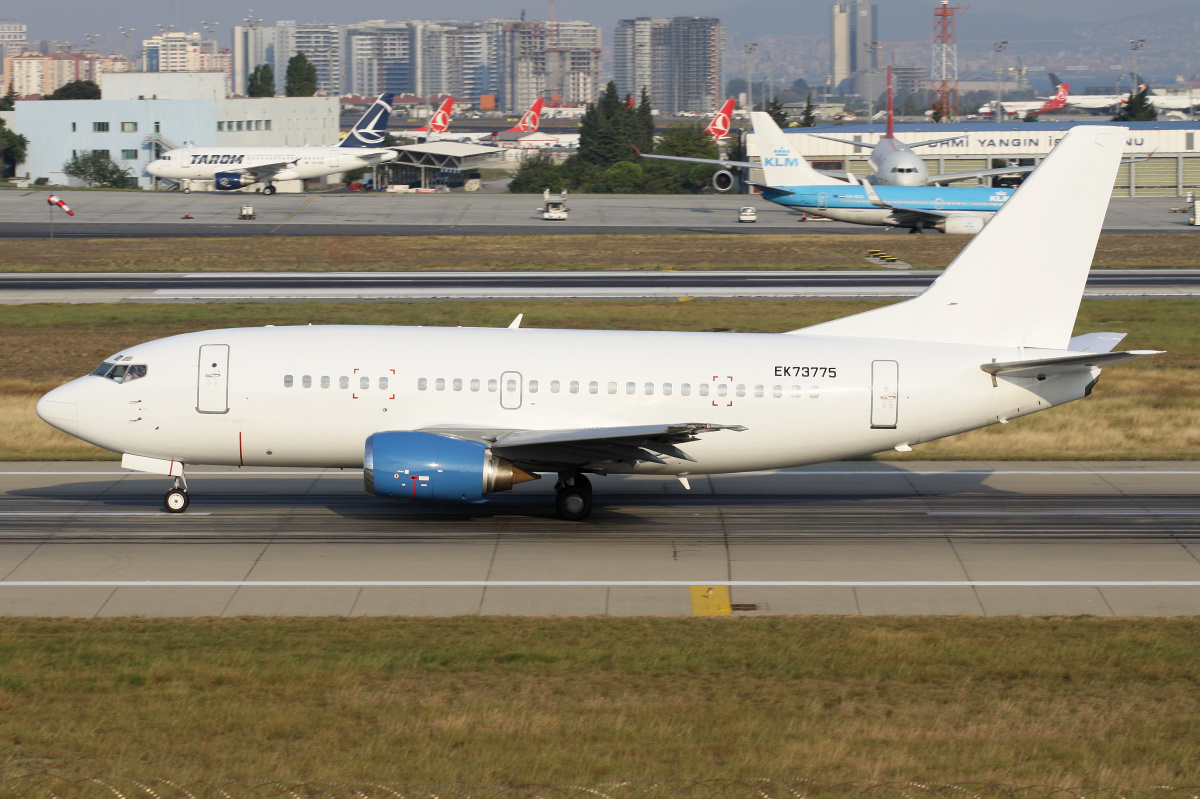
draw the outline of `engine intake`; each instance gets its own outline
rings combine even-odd
[[[947,217],[935,223],[935,227],[947,234],[972,235],[977,234],[983,227],[986,220],[979,216],[966,214]]]
[[[712,178],[712,185],[715,190],[721,192],[726,192],[733,188],[736,182],[735,176],[728,170],[723,169],[715,172]]]
[[[214,175],[214,188],[220,191],[228,191],[243,188],[254,184],[258,181],[251,175],[243,173],[233,172],[219,172]]]
[[[442,500],[476,502],[481,501],[484,494],[509,490],[516,483],[539,479],[538,475],[527,472],[515,466],[511,461],[495,456],[486,444],[429,433],[406,431],[386,431],[374,434],[366,439],[364,450],[364,487],[369,494],[411,500]]]

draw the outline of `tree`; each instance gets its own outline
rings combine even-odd
[[[101,98],[100,87],[92,80],[77,80],[65,84],[43,99],[50,100],[92,100]]]
[[[559,192],[565,187],[565,181],[561,169],[553,157],[540,153],[525,159],[507,188],[510,193],[531,193],[540,194],[547,188],[554,192]]]
[[[1158,112],[1149,100],[1149,86],[1144,86],[1139,92],[1130,96],[1125,104],[1114,117],[1112,121],[1120,122],[1127,121],[1156,121]]]
[[[129,170],[123,169],[110,159],[106,152],[93,150],[89,152],[76,152],[63,166],[63,172],[72,177],[85,181],[88,185],[113,188],[127,188],[132,186],[134,179]]]
[[[258,65],[254,68],[248,80],[247,95],[251,97],[274,97],[275,93],[274,76],[272,67],[266,63]]]
[[[8,129],[3,119],[0,119],[0,172],[5,178],[14,175],[17,164],[25,160],[29,141],[26,137]]]
[[[808,92],[806,102],[803,111],[800,127],[812,127],[816,125],[816,114],[811,92]]]
[[[0,110],[7,111],[11,111],[15,109],[15,103],[17,96],[13,82],[10,80],[6,94],[0,100]]]
[[[315,65],[310,62],[302,51],[289,59],[285,76],[285,94],[289,97],[307,97],[315,95],[317,88],[317,73]]]
[[[599,167],[606,169],[621,160],[631,161],[636,156],[631,146],[633,115],[619,96],[615,81],[610,81],[599,101],[587,109],[581,121],[579,149],[576,157],[582,165]]]
[[[655,131],[655,121],[649,95],[645,87],[643,87],[640,102],[637,107],[634,115],[631,140],[638,150],[642,152],[650,152],[654,145]]]
[[[775,97],[766,104],[766,112],[780,128],[787,126],[788,122],[788,115],[777,95]]]

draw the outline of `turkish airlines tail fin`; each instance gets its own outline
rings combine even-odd
[[[1058,85],[1057,90],[1054,96],[1044,104],[1040,111],[1043,112],[1060,109],[1066,106],[1070,85],[1065,83]]]
[[[415,133],[443,133],[447,131],[451,118],[451,114],[454,101],[454,97],[447,97],[442,103],[440,107],[434,113],[427,124],[414,130]]]
[[[543,98],[537,98],[529,109],[521,118],[517,125],[503,132],[537,132],[540,124],[540,117],[544,102]]]
[[[735,100],[731,98],[726,100],[705,129],[704,132],[708,134],[716,141],[727,137],[731,127],[731,117]]]
[[[776,187],[811,185],[848,185],[843,181],[819,173],[811,167],[807,161],[794,150],[789,136],[784,134],[768,113],[762,112],[751,112],[751,119],[757,144],[757,151],[761,155],[764,180],[767,186]]]
[[[350,148],[372,148],[381,146],[387,134],[387,127],[391,112],[394,93],[383,93],[354,125],[342,140],[338,146]]]
[[[902,339],[996,346],[1067,349],[1129,129],[1117,126],[1079,126],[1072,128],[1052,152],[928,289],[916,298],[876,310],[791,332],[814,335]],[[1011,248],[1014,241],[1021,242],[1019,255]]]

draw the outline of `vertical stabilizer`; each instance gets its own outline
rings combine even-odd
[[[391,104],[394,98],[393,93],[385,93],[380,96],[356,123],[342,140],[339,146],[350,148],[376,148],[381,146],[387,134],[388,122],[393,109]]]
[[[800,334],[902,339],[1011,347],[1067,348],[1129,129],[1116,126],[1079,126],[1072,128],[1038,168],[927,290],[914,299],[873,311],[791,332]]]
[[[766,185],[776,187],[814,185],[848,185],[843,181],[818,173],[793,148],[789,136],[784,134],[768,113],[752,111],[751,116],[758,151],[762,159],[762,168]]]

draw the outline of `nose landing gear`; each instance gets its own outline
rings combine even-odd
[[[592,507],[592,489],[591,484],[587,477],[580,473],[560,473],[556,488],[555,506],[560,518],[570,521],[581,521],[591,514]]]
[[[176,476],[174,485],[166,494],[164,498],[164,505],[166,510],[171,513],[183,513],[187,508],[190,503],[190,499],[188,491],[185,477],[181,476]]]

